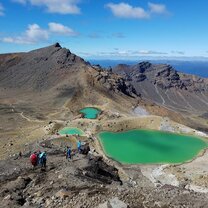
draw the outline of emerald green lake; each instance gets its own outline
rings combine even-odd
[[[110,132],[103,132],[99,133],[99,139],[107,156],[108,156],[117,161],[126,164],[135,164],[139,163],[143,164],[164,163],[181,163],[192,159],[202,150],[208,147],[207,143],[199,138],[194,136],[188,136],[170,133],[158,131],[142,130],[131,130],[129,131],[116,133]]]
[[[63,135],[67,135],[65,134],[70,135],[76,135],[76,134],[81,136],[85,134],[84,133],[81,129],[75,128],[71,128],[67,127],[62,129],[59,131],[59,134]]]
[[[96,108],[91,107],[87,107],[82,109],[80,111],[78,111],[84,115],[84,118],[91,119],[96,119],[97,117],[101,112],[102,111]]]

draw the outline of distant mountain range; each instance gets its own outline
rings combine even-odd
[[[135,61],[121,60],[90,60],[88,61],[92,64],[98,64],[104,67],[108,68],[109,66],[114,67],[119,64],[122,64],[133,65],[143,61],[148,61],[152,63],[159,64],[168,64],[174,67],[175,69],[184,73],[193,74],[203,77],[208,78],[208,60],[200,61],[191,61],[173,60],[141,60],[143,59]]]
[[[207,113],[208,105],[208,79],[199,77],[195,75],[191,75],[179,72],[170,65],[166,64],[153,64],[149,62],[143,62],[133,65],[120,64],[112,68],[113,72],[119,74],[123,76],[133,85],[136,90],[137,94],[141,94],[145,99],[151,100],[160,105],[162,105],[177,111],[192,113],[194,114]]]

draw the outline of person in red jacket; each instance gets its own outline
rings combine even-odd
[[[38,159],[36,152],[35,151],[32,155],[31,153],[30,159],[31,163],[33,166],[34,167],[38,166],[37,165]]]

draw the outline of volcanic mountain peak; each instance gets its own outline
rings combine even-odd
[[[62,48],[60,44],[58,43],[56,43],[50,46],[34,50],[27,53],[27,57],[28,55],[30,59],[32,55],[32,58],[37,61],[46,61],[49,59],[51,60],[49,61],[57,62],[54,64],[70,65],[74,63],[85,63],[85,61],[81,58],[70,52],[70,50],[65,48]]]
[[[61,81],[60,79],[67,73],[66,71],[70,70],[71,72],[75,70],[80,70],[84,67],[88,65],[83,59],[70,52],[70,50],[61,47],[59,43],[43,48],[31,51],[27,53],[11,54],[4,55],[0,55],[0,86],[16,88],[15,87],[21,88],[24,87],[36,89],[40,89],[49,87]]]
[[[61,45],[57,42],[53,45],[56,47],[61,47]]]

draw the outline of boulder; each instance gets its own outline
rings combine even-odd
[[[62,189],[55,194],[56,196],[56,197],[64,199],[70,196],[71,196],[71,192],[70,192],[66,190]]]
[[[116,197],[104,203],[99,205],[98,208],[128,208],[128,205],[126,204],[122,201],[117,198],[119,197]]]

